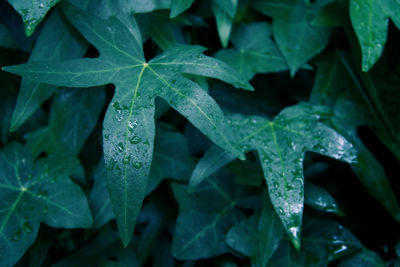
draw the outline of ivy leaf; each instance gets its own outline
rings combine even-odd
[[[163,124],[157,128],[157,134],[155,138],[154,156],[147,185],[146,195],[148,195],[155,190],[162,181],[168,178],[171,178],[177,181],[186,181],[193,169],[194,165],[189,152],[188,145],[184,136],[170,127],[166,124]],[[94,184],[90,196],[91,204],[93,212],[94,222],[95,227],[99,228],[114,218],[106,183],[106,168],[103,160],[101,160],[96,167],[93,173]]]
[[[80,188],[69,179],[70,175],[79,164],[77,160],[72,164],[61,168],[57,162],[59,158],[42,158],[35,163],[28,149],[17,143],[12,143],[3,148],[0,152],[0,164],[1,168],[0,185],[1,196],[0,219],[0,248],[6,257],[0,257],[1,266],[11,266],[20,258],[34,241],[41,222],[57,228],[89,228],[92,224],[92,219],[86,197]]]
[[[103,126],[104,153],[111,199],[123,243],[127,245],[131,239],[137,215],[146,192],[146,186],[151,164],[155,131],[154,126],[154,98],[159,95],[218,145],[237,155],[242,153],[231,142],[230,132],[226,131],[222,112],[214,100],[195,83],[184,77],[181,73],[186,73],[220,79],[236,86],[251,90],[251,86],[223,62],[203,55],[204,48],[196,46],[187,46],[177,47],[167,51],[148,62],[144,59],[139,32],[130,30],[116,17],[103,20],[67,5],[65,9],[68,17],[84,36],[100,50],[100,57],[79,59],[60,62],[35,62],[5,68],[9,71],[37,81],[46,81],[47,83],[73,87],[87,87],[115,83],[116,91],[111,104],[107,111]]]
[[[367,249],[363,249],[362,251],[358,252],[343,260],[337,265],[340,267],[354,267],[358,266],[373,267],[382,267],[387,266],[383,260],[377,252],[371,251]]]
[[[193,3],[196,0],[172,0],[171,2],[171,6],[170,17],[173,18],[177,16],[185,11],[190,8],[190,7]]]
[[[138,261],[133,247],[126,248],[122,247],[118,238],[118,234],[108,228],[103,228],[91,242],[76,252],[62,259],[52,266],[59,267],[63,267],[84,265],[87,266],[93,265],[98,266],[128,266],[137,267],[141,266]]]
[[[235,28],[232,33],[231,40],[235,48],[231,48],[219,50],[215,56],[236,69],[241,75],[248,80],[252,79],[255,74],[260,73],[265,73],[282,71],[289,69],[285,59],[271,38],[272,32],[269,24],[264,22],[256,22],[249,24],[241,25]],[[250,43],[249,40],[253,40]]]
[[[225,49],[228,45],[229,40],[233,24],[233,19],[236,13],[237,6],[238,4],[238,0],[212,0],[212,10],[214,14],[216,21],[217,29],[220,39],[222,45]]]
[[[188,194],[186,185],[174,183],[173,186],[174,195],[179,205],[179,215],[176,222],[172,246],[173,255],[178,259],[184,260],[205,258],[219,255],[229,250],[225,242],[225,232],[232,226],[236,224],[243,219],[243,214],[236,207],[240,198],[244,188],[233,184],[232,177],[223,172],[219,172],[203,182],[198,188],[195,194]]]
[[[306,151],[316,152],[333,158],[351,163],[356,160],[356,152],[351,143],[338,133],[321,122],[321,116],[329,115],[328,109],[322,107],[300,104],[285,109],[271,121],[259,116],[248,116],[237,114],[229,116],[227,120],[232,132],[236,133],[238,142],[244,152],[254,149],[258,152],[272,203],[280,218],[295,247],[300,248],[300,234],[302,221],[304,194],[303,158]],[[199,181],[197,177],[193,176],[190,178]],[[206,163],[207,159],[201,160]],[[198,167],[196,166],[194,174]]]
[[[302,249],[306,254],[307,266],[321,266],[321,264],[329,265],[328,263],[348,255],[362,248],[362,244],[360,242],[350,231],[334,221],[323,219],[306,217],[304,225],[302,241]]]
[[[43,0],[39,1],[31,0],[7,0],[21,16],[25,26],[25,32],[28,37],[32,35],[38,25],[42,20],[50,9],[57,4],[61,0]]]
[[[257,212],[248,219],[242,221],[230,229],[226,236],[226,241],[228,245],[237,251],[250,258],[254,266],[267,266],[267,264],[277,248],[283,236],[284,232],[283,228],[271,205],[268,203],[265,197],[263,208],[261,212]]]
[[[51,154],[63,154],[67,153],[71,155],[78,156],[84,143],[95,126],[105,101],[105,93],[103,88],[98,88],[78,89],[65,89],[58,91],[52,105],[52,109],[50,112],[49,125],[34,132],[27,135],[27,145],[35,156],[39,155],[42,151]]]
[[[57,8],[49,17],[42,30],[29,59],[29,62],[48,60],[49,61],[65,60],[77,57],[83,56],[88,44],[78,36],[75,30],[67,23],[62,18]],[[43,103],[52,96],[56,89],[56,87],[45,83],[41,83],[24,78],[22,80],[16,106],[11,118],[10,131],[14,131],[24,123],[34,112],[38,110]],[[48,49],[48,45],[54,48],[55,49]]]
[[[324,211],[322,212],[332,213],[341,216],[345,215],[344,214],[339,205],[333,197],[322,187],[309,183],[305,183],[305,196],[304,200],[305,204],[317,210]]]
[[[317,8],[313,6],[309,6],[302,0],[259,0],[254,2],[255,9],[268,16],[273,17],[273,31],[275,39],[290,68],[292,77],[300,67],[310,59],[322,51],[329,41],[330,30],[327,28],[323,28],[312,26],[311,23],[314,14]]]
[[[400,3],[395,0],[350,0],[350,19],[359,41],[362,52],[362,61],[361,65],[364,72],[368,72],[380,57],[384,49],[387,37],[388,27],[388,18],[392,19],[396,26],[400,29],[400,19],[398,14],[400,13]]]

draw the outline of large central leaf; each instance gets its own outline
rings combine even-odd
[[[115,17],[103,20],[67,5],[66,15],[74,25],[100,52],[101,57],[77,59],[60,62],[35,62],[6,68],[8,71],[19,74],[30,79],[57,85],[73,87],[87,87],[113,83],[116,87],[115,94],[105,116],[103,133],[105,162],[107,167],[109,189],[114,210],[122,239],[125,246],[129,243],[140,207],[146,192],[146,186],[151,164],[155,131],[154,122],[154,99],[158,96],[163,98],[217,145],[238,156],[242,155],[241,150],[232,145],[230,133],[225,129],[223,114],[216,102],[195,83],[181,74],[185,73],[216,78],[251,91],[251,86],[223,62],[203,55],[204,48],[197,46],[177,47],[167,51],[148,62],[144,58],[139,30],[134,20],[124,19],[125,24]]]
[[[356,152],[352,145],[341,135],[321,122],[321,117],[329,114],[327,109],[320,106],[313,106],[306,104],[299,104],[285,109],[271,121],[263,117],[237,114],[228,117],[228,123],[236,134],[243,151],[256,150],[259,156],[271,201],[295,247],[300,247],[300,235],[304,202],[304,186],[303,163],[304,155],[306,151],[316,152],[342,161],[354,162],[356,158]],[[222,152],[219,148],[213,147],[204,156],[194,170],[190,182],[192,187],[198,185],[200,181],[219,168],[233,160],[235,156],[226,152]]]

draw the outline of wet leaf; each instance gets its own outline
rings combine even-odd
[[[97,58],[87,58],[58,62],[34,62],[12,67],[6,67],[8,71],[16,73],[36,81],[45,81],[52,84],[75,87],[87,87],[115,83],[116,92],[106,114],[103,133],[104,143],[103,147],[108,176],[108,182],[114,212],[116,216],[123,243],[127,245],[131,239],[137,215],[146,192],[146,186],[151,164],[155,131],[154,126],[154,98],[161,95],[170,105],[187,118],[208,137],[220,146],[238,155],[242,154],[240,150],[232,145],[231,137],[223,121],[223,114],[213,99],[209,96],[195,83],[180,74],[187,73],[220,79],[236,86],[251,90],[251,86],[242,79],[225,64],[217,60],[203,55],[204,48],[196,46],[184,46],[171,49],[148,62],[144,58],[139,32],[131,30],[115,17],[103,20],[67,5],[66,13],[73,24],[82,32],[85,37],[99,49],[101,56]]]
[[[226,117],[233,133],[236,133],[238,142],[244,151],[254,150],[258,152],[272,203],[295,247],[300,247],[300,236],[302,221],[304,193],[303,159],[306,151],[316,152],[336,159],[352,163],[356,161],[356,150],[343,136],[321,122],[321,118],[329,115],[329,109],[318,106],[311,106],[307,104],[300,104],[285,109],[271,121],[259,116],[248,116],[237,114]],[[206,177],[201,169],[208,171],[206,162],[213,162],[205,157],[195,169],[191,178],[193,185],[197,184]],[[221,167],[221,163],[216,164],[220,166],[212,166],[211,170]]]
[[[3,255],[9,256],[0,258],[1,266],[11,266],[20,258],[34,241],[41,222],[45,223],[50,226],[61,228],[89,228],[92,224],[92,219],[86,197],[80,188],[69,179],[70,175],[80,163],[75,159],[74,163],[62,168],[56,163],[58,158],[42,158],[35,163],[28,149],[17,143],[12,143],[2,149],[0,153],[0,168],[1,172],[0,181],[1,198],[0,217],[0,245]]]

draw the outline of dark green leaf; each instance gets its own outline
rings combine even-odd
[[[49,125],[34,132],[27,135],[27,145],[35,156],[39,155],[42,151],[51,154],[64,154],[66,153],[77,156],[87,138],[94,128],[105,101],[105,95],[104,88],[96,87],[97,88],[79,89],[65,89],[58,91],[53,102],[52,108],[49,119]]]
[[[310,59],[323,50],[328,43],[330,31],[329,29],[312,26],[311,23],[315,9],[306,5],[304,0],[260,0],[254,2],[255,9],[273,18],[273,31],[275,39],[290,68],[292,76],[296,73],[299,68]]]
[[[336,201],[324,188],[314,185],[310,183],[306,183],[305,186],[305,196],[304,200],[305,204],[310,206],[318,210],[329,213],[333,213],[338,215],[343,216],[344,214],[339,205]]]
[[[79,186],[71,182],[69,176],[79,164],[76,159],[74,163],[62,168],[55,168],[59,159],[55,158],[47,158],[41,159],[34,164],[33,159],[28,150],[18,143],[12,143],[4,148],[0,153],[0,169],[2,173],[0,184],[1,195],[0,220],[0,244],[2,255],[9,255],[0,259],[1,266],[8,266],[14,264],[24,253],[34,241],[41,221],[53,227],[64,228],[89,228],[92,224],[92,219],[86,198]]]
[[[187,193],[187,186],[182,184],[173,184],[174,195],[179,205],[179,215],[177,219],[172,246],[173,255],[179,259],[197,259],[215,256],[228,251],[228,247],[225,243],[225,233],[229,228],[243,219],[243,215],[236,207],[242,193],[243,188],[232,183],[232,177],[221,172],[200,184],[194,196]]]
[[[38,25],[42,20],[50,9],[57,4],[61,0],[43,0],[39,1],[29,0],[7,0],[21,16],[24,22],[25,26],[25,32],[27,36],[30,36],[35,30]]]
[[[46,60],[52,61],[69,59],[82,56],[88,46],[86,42],[80,38],[70,25],[67,24],[61,17],[58,11],[56,9],[50,16],[43,28],[30,57],[29,62],[32,62]],[[43,103],[45,101],[50,98],[55,91],[56,88],[53,86],[24,78],[21,83],[18,100],[11,120],[10,131],[14,131],[24,123]],[[52,49],[48,49],[48,45],[54,48]]]
[[[358,266],[369,267],[382,267],[387,266],[379,255],[378,253],[365,249],[355,254],[340,262],[338,266],[341,267],[354,267]]]
[[[350,14],[351,22],[356,33],[362,50],[362,61],[361,65],[364,72],[368,72],[380,57],[383,51],[387,38],[388,18],[390,17],[400,29],[400,21],[399,17],[400,9],[400,3],[395,0],[350,0]]]
[[[252,89],[250,85],[244,81],[224,63],[201,54],[204,49],[197,46],[183,46],[169,50],[147,63],[144,58],[139,33],[131,30],[114,16],[104,21],[69,6],[66,12],[72,23],[82,32],[85,37],[99,49],[101,56],[97,58],[88,58],[58,62],[34,62],[6,69],[37,81],[44,81],[54,84],[67,86],[86,87],[114,83],[117,89],[104,121],[104,152],[108,175],[108,181],[114,212],[116,216],[123,243],[128,245],[134,228],[135,220],[145,195],[147,180],[151,166],[154,137],[154,97],[160,96],[179,112],[186,117],[209,138],[222,147],[240,156],[240,150],[233,146],[230,135],[223,122],[223,114],[213,99],[209,96],[195,83],[180,74],[186,73],[220,79],[236,86]]]
[[[233,67],[249,81],[256,73],[266,73],[287,70],[288,68],[286,61],[271,38],[272,33],[270,27],[270,25],[264,22],[259,22],[245,25],[241,25],[234,29],[232,33],[231,40],[235,48],[224,49],[219,51],[215,56]]]
[[[259,116],[246,116],[238,114],[227,117],[227,121],[233,131],[237,136],[237,140],[244,151],[254,150],[258,152],[272,203],[293,243],[296,247],[300,247],[300,235],[302,219],[304,196],[303,159],[306,151],[310,151],[318,153],[351,163],[356,160],[356,151],[351,144],[337,132],[320,122],[322,116],[328,116],[330,111],[322,107],[301,104],[285,109],[271,121]],[[196,167],[191,178],[197,183],[206,177],[199,168],[207,170],[207,157]],[[211,170],[222,166],[213,166]]]

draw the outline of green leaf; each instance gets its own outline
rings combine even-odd
[[[305,218],[305,222],[303,231],[302,244],[303,251],[306,253],[307,266],[317,265],[323,263],[327,265],[330,262],[348,255],[363,247],[360,242],[350,231],[339,224],[333,221],[323,219],[311,218]]]
[[[174,183],[173,186],[174,195],[179,205],[179,215],[176,222],[172,246],[173,255],[178,259],[198,259],[216,256],[228,251],[228,248],[225,242],[225,233],[229,228],[243,219],[243,215],[236,207],[243,191],[243,187],[238,186],[229,181],[232,177],[222,173],[218,173],[201,184],[195,194],[188,195],[186,185]]]
[[[93,186],[90,193],[90,205],[92,210],[93,216],[93,223],[95,229],[99,229],[115,217],[114,216],[109,196],[107,187],[106,172],[104,161],[100,159],[100,161],[95,168],[92,175],[94,182]]]
[[[307,6],[303,0],[258,0],[254,2],[254,8],[264,14],[273,18],[273,29],[274,37],[278,45],[289,66],[292,77],[296,73],[299,68],[310,59],[322,51],[326,46],[329,40],[330,30],[326,28],[315,27],[311,25],[312,18],[315,12],[315,8]]]
[[[75,158],[75,164],[60,167],[58,158],[43,158],[34,163],[30,152],[19,143],[13,143],[0,150],[0,168],[1,172],[0,181],[0,205],[0,248],[6,257],[0,257],[1,266],[9,266],[14,264],[24,253],[35,240],[41,221],[56,228],[89,228],[92,224],[92,219],[86,198],[80,187],[72,182],[69,177],[79,163]]]
[[[340,53],[338,57],[332,54],[320,59],[318,66],[316,81],[310,99],[314,104],[324,104],[332,106],[334,110],[335,116],[331,118],[333,127],[347,138],[356,148],[358,152],[358,157],[357,162],[351,165],[353,171],[358,177],[363,185],[371,195],[375,198],[391,213],[393,217],[399,220],[400,208],[388,181],[384,169],[374,156],[365,146],[358,134],[357,127],[369,125],[374,126],[376,118],[371,119],[370,111],[363,105],[363,98],[360,93],[364,93],[360,82],[352,71],[348,63]],[[346,87],[353,96],[351,99],[343,94]],[[364,74],[369,76],[369,73]]]
[[[31,0],[7,0],[21,16],[25,26],[25,32],[28,37],[33,34],[36,28],[45,16],[50,9],[57,4],[61,0],[43,0],[39,1]]]
[[[368,72],[380,57],[384,49],[387,37],[388,27],[388,18],[391,18],[398,28],[400,28],[400,21],[399,17],[400,9],[400,3],[395,0],[350,0],[350,14],[351,22],[359,41],[362,52],[362,60],[361,65],[364,72]]]
[[[332,213],[341,216],[345,215],[344,214],[339,205],[333,197],[322,187],[320,187],[310,183],[305,183],[305,196],[304,200],[305,204],[310,206],[315,209],[318,210],[329,213]]]
[[[171,6],[170,17],[173,18],[179,15],[188,9],[192,5],[195,0],[172,0],[171,2]]]
[[[363,185],[373,197],[379,201],[385,208],[396,220],[400,221],[400,207],[393,191],[392,190],[383,168],[379,162],[375,157],[365,146],[358,135],[357,128],[362,125],[368,125],[368,115],[363,112],[363,108],[357,105],[342,95],[337,100],[334,108],[335,112],[335,115],[332,120],[334,127],[353,143],[359,152],[357,162],[352,164],[352,170],[359,178]]]
[[[303,157],[306,151],[316,152],[333,158],[351,163],[356,160],[356,151],[351,144],[341,135],[321,122],[321,116],[326,116],[330,114],[326,108],[304,104],[300,104],[285,109],[271,121],[259,116],[248,116],[237,114],[228,117],[227,121],[232,131],[237,135],[237,139],[244,152],[254,149],[258,152],[272,203],[293,243],[297,249],[300,245],[300,234],[302,221],[304,194]],[[193,173],[198,171],[197,165]]]
[[[233,24],[233,18],[227,13],[226,12],[216,1],[212,1],[212,10],[214,14],[216,21],[217,28],[220,39],[222,45],[225,49],[228,45],[229,40]]]
[[[283,240],[280,244],[277,250],[272,257],[268,265],[268,267],[279,267],[283,266],[292,267],[301,267],[306,266],[305,263],[305,254],[295,250],[287,240]]]
[[[337,265],[340,267],[354,267],[358,266],[373,267],[382,267],[387,266],[382,259],[378,253],[365,249],[361,250],[363,251],[358,252],[342,261]]]
[[[78,36],[75,30],[62,19],[58,10],[55,10],[49,17],[42,30],[29,59],[29,62],[41,61],[46,60],[50,61],[65,60],[82,56],[87,48],[88,44]],[[11,119],[10,131],[14,131],[24,123],[34,112],[38,110],[43,103],[52,96],[56,89],[54,86],[23,78],[21,84],[17,103]],[[54,48],[52,49],[48,49],[48,45]]]
[[[253,266],[258,266],[262,267],[267,265],[271,257],[277,248],[283,236],[284,232],[282,226],[271,205],[267,202],[265,197],[263,208],[261,213],[256,212],[255,214],[248,219],[242,221],[230,229],[226,236],[226,241],[228,245],[237,251],[251,258]]]
[[[30,133],[26,136],[27,145],[31,150],[34,156],[36,156],[43,152],[50,154],[63,154],[67,153],[76,156],[79,154],[84,143],[95,126],[105,101],[105,95],[104,88],[98,87],[85,89],[64,89],[57,92],[50,112],[49,125],[34,132]]]
[[[0,25],[0,47],[4,48],[13,49],[18,49],[18,46],[12,36],[11,36],[9,31],[5,25],[1,24]]]
[[[107,20],[102,20],[67,5],[66,13],[71,21],[89,41],[97,47],[101,54],[99,58],[88,58],[57,62],[34,62],[5,68],[9,71],[37,81],[45,81],[52,84],[74,87],[85,87],[115,83],[116,91],[103,123],[104,153],[111,199],[123,243],[127,245],[131,239],[137,215],[146,192],[146,186],[151,164],[155,131],[154,126],[154,97],[160,96],[198,128],[215,143],[237,155],[241,154],[240,150],[232,145],[231,137],[223,122],[223,115],[216,102],[195,83],[184,77],[181,73],[186,73],[220,79],[236,86],[251,90],[252,87],[223,62],[203,55],[204,48],[196,46],[184,46],[171,49],[148,62],[144,59],[139,32],[130,30],[117,17],[112,17]]]
[[[191,157],[186,139],[183,135],[176,131],[168,130],[160,126],[157,130],[157,134],[155,140],[155,147],[153,155],[153,160],[151,168],[150,175],[147,187],[147,194],[155,190],[155,189],[164,179],[169,178],[179,181],[187,181],[193,171],[194,163]]]
[[[231,48],[219,50],[215,56],[236,69],[242,76],[248,80],[252,79],[255,74],[260,73],[265,73],[282,71],[289,69],[285,59],[271,38],[272,33],[269,24],[264,22],[256,22],[254,23],[241,25],[235,28],[232,33],[231,40],[235,48]]]
[[[106,227],[104,230],[100,231],[96,237],[88,244],[76,252],[62,259],[52,266],[59,267],[78,266],[82,265],[87,266],[93,265],[98,266],[128,266],[137,267],[141,266],[138,261],[136,255],[134,248],[132,247],[125,248],[121,246],[117,233]]]
[[[193,169],[194,165],[190,155],[185,137],[174,130],[168,128],[166,124],[157,128],[157,133],[155,140],[154,156],[148,181],[146,193],[148,195],[155,190],[162,181],[168,178],[171,178],[178,181],[187,181]],[[106,168],[103,160],[101,160],[96,167],[93,173],[94,184],[90,194],[91,206],[93,211],[94,223],[96,230],[114,218],[106,183]]]

